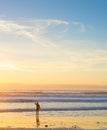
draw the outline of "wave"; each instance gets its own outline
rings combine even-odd
[[[45,108],[40,110],[43,111],[86,111],[99,110],[107,110],[107,107],[83,107],[77,108],[78,107],[74,108]],[[35,112],[35,109],[2,109],[1,108],[0,113],[7,112]]]
[[[94,103],[103,102],[107,102],[107,98],[105,99],[67,99],[63,98],[65,99],[39,99],[39,102],[85,102]],[[10,103],[25,103],[36,102],[38,98],[36,99],[0,99],[1,104],[2,103],[7,103],[5,102]]]
[[[97,91],[91,90],[93,91],[89,90],[91,91],[81,90],[82,91],[73,90],[75,91],[71,90],[51,90],[53,91],[49,90],[27,90],[29,91],[25,90],[27,91],[23,90],[25,91],[20,90],[22,91],[18,91],[12,90],[14,91],[0,91],[0,96],[1,96],[5,95],[3,96],[10,95],[29,95],[29,94],[33,95],[34,94],[35,95],[44,94],[48,95],[46,94],[69,94],[67,95],[72,94],[77,95],[75,94],[79,95],[77,94],[81,94],[84,95],[82,94],[89,95],[107,95],[107,91]]]

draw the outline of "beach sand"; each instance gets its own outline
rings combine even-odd
[[[107,129],[107,118],[106,116],[100,117],[96,116],[95,118],[95,116],[87,117],[57,117],[53,116],[49,117],[44,117],[40,116],[39,118],[39,122],[37,122],[35,117],[30,116],[28,117],[22,116],[20,117],[6,117],[0,118],[0,130],[9,130],[14,129],[19,130],[23,129],[22,130],[26,129],[25,130],[29,129],[31,130],[36,128],[39,129],[44,130],[44,128],[50,130],[48,129],[53,129],[55,130],[57,127],[57,130],[63,130],[68,129],[66,130],[70,129],[69,130],[75,129],[73,130],[77,129],[79,130],[79,129],[83,130],[81,129],[87,129],[85,130],[91,129],[95,130],[96,129]]]

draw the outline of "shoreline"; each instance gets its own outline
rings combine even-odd
[[[81,116],[75,117],[44,117],[40,116],[39,118],[39,122],[36,122],[36,118],[32,116],[26,117],[27,116],[22,116],[20,117],[6,117],[0,118],[0,130],[29,130],[27,129],[31,130],[35,130],[33,129],[39,130],[37,129],[41,130],[45,130],[43,129],[48,130],[52,129],[55,130],[89,130],[87,129],[92,130],[92,129],[94,130],[98,130],[96,129],[100,130],[107,129],[107,116],[103,117],[105,116],[94,116],[88,117],[90,116],[84,117],[79,117]]]
[[[86,129],[78,128],[0,128],[0,130],[84,130]],[[87,130],[88,130],[88,129],[87,128]],[[99,130],[100,130],[100,129],[99,128]]]

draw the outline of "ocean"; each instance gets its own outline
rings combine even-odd
[[[42,116],[76,116],[83,116],[81,117],[90,116],[107,116],[107,92],[95,91],[52,91],[38,91],[33,90],[29,91],[1,91],[0,94],[0,118],[3,117],[17,117],[22,115],[23,116],[33,116],[35,113],[35,102],[38,100],[41,107],[40,114]]]

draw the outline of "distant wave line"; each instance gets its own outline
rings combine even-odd
[[[83,107],[79,107],[81,108],[52,108],[54,109],[50,108],[46,108],[45,110],[45,108],[40,111],[86,111],[99,110],[107,110],[107,107],[85,107],[87,108]],[[0,113],[9,112],[35,112],[35,109],[2,109],[1,108]]]
[[[94,103],[103,102],[107,102],[107,99],[48,99],[44,100],[46,99],[42,100],[44,99],[39,99],[39,102],[87,102]],[[0,99],[0,102],[3,103],[26,103],[35,102],[38,100],[36,99]]]
[[[36,94],[38,95],[34,94],[22,94],[18,95],[20,94],[12,95],[7,95],[9,94],[5,95],[0,95],[1,98],[5,97],[9,98],[8,97],[16,98],[17,97],[23,98],[30,97],[35,98],[36,97],[43,98],[52,97],[65,98],[85,98],[83,97],[88,98],[107,98],[107,95],[91,95],[77,94],[79,95],[75,94],[76,95],[72,94]]]

